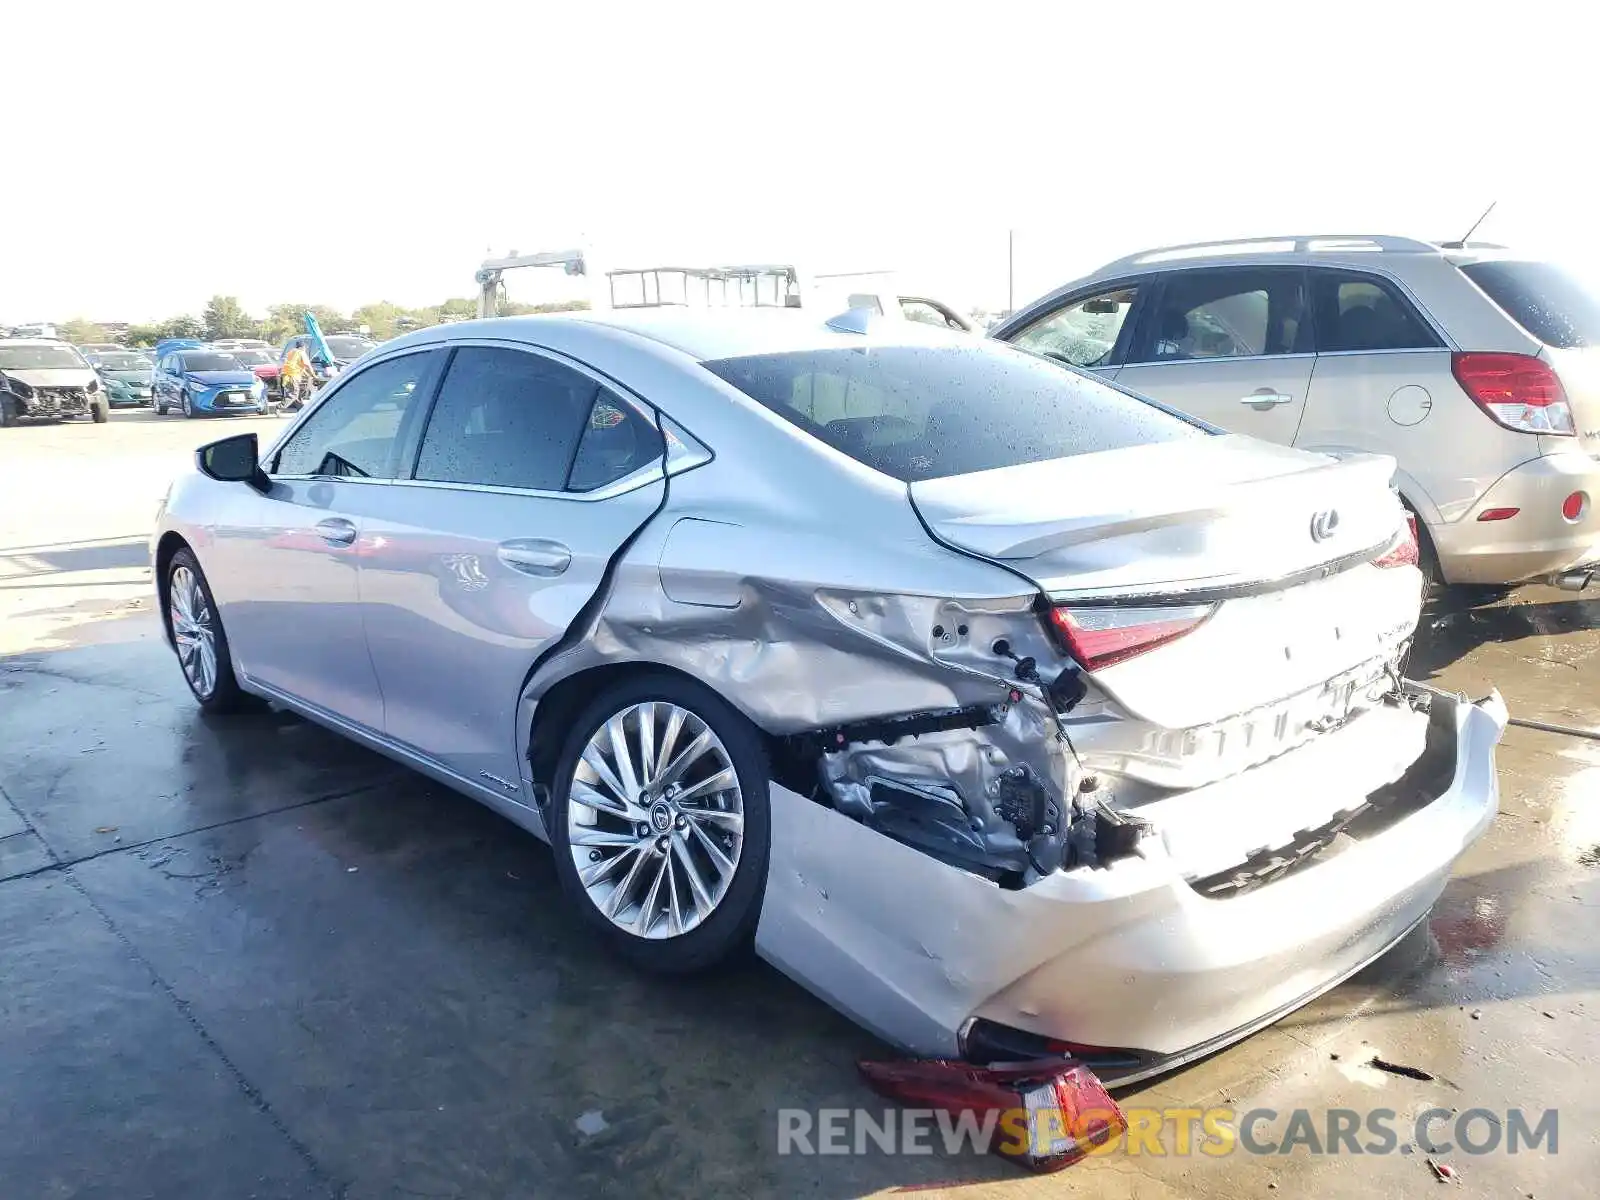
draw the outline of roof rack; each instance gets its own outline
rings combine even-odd
[[[1314,253],[1320,252],[1433,253],[1439,249],[1436,244],[1402,236],[1354,234],[1320,234],[1316,235],[1289,235],[1213,241],[1176,245],[1141,251],[1106,264],[1096,274],[1107,273],[1120,268],[1202,257],[1261,254]]]

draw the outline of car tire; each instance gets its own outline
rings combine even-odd
[[[562,887],[608,944],[636,965],[658,973],[681,974],[709,968],[740,952],[753,938],[764,895],[770,854],[769,766],[757,731],[743,715],[703,685],[662,672],[631,677],[603,690],[573,719],[556,765],[548,810],[550,838]],[[636,790],[632,802],[621,804],[615,785],[632,779]],[[629,765],[620,769],[615,737],[620,736]],[[704,739],[705,745],[687,762],[678,758]],[[593,766],[596,760],[611,771],[612,784]],[[648,741],[640,733],[646,721],[652,730]]]
[[[176,551],[167,567],[164,619],[184,678],[202,710],[215,713],[233,712],[245,706],[247,697],[238,684],[231,658],[231,651],[211,589],[193,553],[187,547]]]
[[[18,423],[19,418],[12,400],[5,397],[0,397],[0,427],[11,427]]]
[[[91,406],[91,417],[94,423],[106,423],[109,418],[109,410],[107,405],[96,404]]]
[[[168,411],[168,406],[164,401],[158,400],[153,400],[153,404],[156,415],[161,416],[165,416]]]
[[[191,398],[188,392],[184,391],[181,395],[181,411],[183,416],[188,419],[192,419],[196,416],[192,403]]]

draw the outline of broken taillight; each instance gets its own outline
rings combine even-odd
[[[1382,568],[1418,565],[1420,560],[1419,546],[1415,522],[1416,518],[1408,513],[1399,538],[1395,544],[1383,554],[1373,560],[1373,565]]]
[[[1055,1171],[1079,1161],[1100,1147],[1111,1148],[1127,1129],[1127,1119],[1096,1076],[1084,1064],[1060,1057],[982,1067],[954,1060],[891,1062],[860,1061],[858,1066],[869,1084],[879,1093],[913,1107],[939,1109],[988,1127],[995,1133],[986,1147],[1034,1171]]]
[[[1177,606],[1115,607],[1062,605],[1050,608],[1050,621],[1068,653],[1086,670],[1091,671],[1122,662],[1173,641],[1197,628],[1216,609],[1214,603]]]

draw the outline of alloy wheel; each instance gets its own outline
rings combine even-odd
[[[214,616],[198,577],[187,566],[178,566],[171,574],[169,589],[169,614],[174,640],[182,669],[195,694],[203,699],[211,696],[217,685],[216,626]]]
[[[733,879],[744,843],[744,798],[731,756],[718,735],[693,711],[666,701],[645,701],[616,712],[591,734],[575,766],[567,802],[568,843],[579,881],[590,902],[614,927],[638,937],[655,940],[677,937],[696,928],[716,910]]]

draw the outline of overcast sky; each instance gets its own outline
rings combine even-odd
[[[1479,234],[1590,267],[1600,261],[1596,158],[1600,16],[1573,4],[1245,3],[1122,4],[868,3],[476,4],[131,0],[23,5],[6,3],[0,175],[0,320],[146,320],[199,309],[213,293],[236,294],[253,313],[276,301],[421,304],[473,292],[472,273],[485,254],[585,246],[606,266],[781,260],[813,272],[893,268],[962,308],[1007,304],[1007,229],[1015,229],[1017,302],[1133,250],[1177,241],[1292,232],[1393,232],[1433,238],[1459,236],[1492,199],[1499,205]],[[569,280],[510,278],[513,299],[563,295]]]

